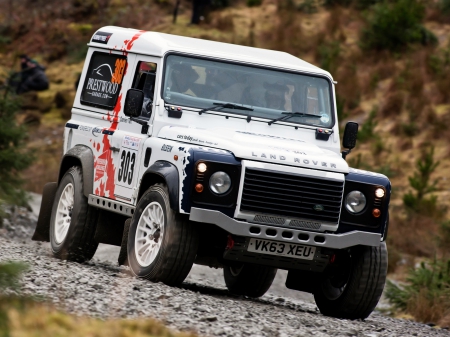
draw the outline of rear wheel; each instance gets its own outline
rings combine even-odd
[[[382,242],[379,247],[356,246],[350,249],[339,269],[334,273],[323,279],[319,283],[314,293],[315,300],[318,307],[322,314],[333,317],[351,319],[366,319],[374,309],[378,302],[383,290],[385,283],[387,271],[387,250],[385,242]]]
[[[198,237],[194,226],[185,218],[175,212],[170,208],[168,191],[165,185],[157,184],[148,189],[138,203],[130,224],[127,247],[129,267],[136,276],[149,279],[154,282],[161,282],[171,285],[180,285],[187,276],[195,260],[198,244]]]
[[[61,259],[66,259],[81,262],[91,259],[95,253],[98,245],[94,238],[98,217],[98,209],[88,206],[88,201],[83,192],[83,180],[81,168],[78,166],[74,166],[67,171],[61,180],[57,189],[53,205],[50,223],[50,241],[53,255]]]
[[[250,264],[240,264],[242,265],[228,266],[224,266],[224,278],[226,285],[230,292],[239,295],[243,295],[256,298],[264,295],[272,284],[277,272],[276,268]]]

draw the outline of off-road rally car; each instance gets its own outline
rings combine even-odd
[[[345,128],[341,153],[333,77],[328,72],[286,53],[158,33],[108,26],[97,31],[91,39],[70,119],[64,129],[64,152],[57,181],[45,185],[38,224],[33,240],[50,241],[54,257],[81,262],[92,258],[99,243],[121,246],[119,263],[129,265],[131,272],[138,277],[175,286],[182,283],[194,263],[223,269],[225,283],[231,293],[252,297],[261,296],[270,288],[278,268],[288,270],[286,287],[313,294],[318,307],[324,315],[354,319],[367,317],[375,308],[384,287],[387,267],[386,241],[391,184],[385,176],[348,167],[345,157],[356,144],[358,125],[349,121]]]

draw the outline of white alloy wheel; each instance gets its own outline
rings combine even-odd
[[[66,237],[71,223],[72,214],[74,203],[74,187],[72,183],[68,183],[65,187],[61,195],[57,208],[56,212],[56,216],[54,230],[55,240],[57,244],[62,243]]]
[[[157,202],[152,202],[147,205],[138,221],[135,237],[135,253],[137,261],[141,267],[148,267],[155,259],[159,252],[163,240],[164,226],[164,213],[161,205]]]

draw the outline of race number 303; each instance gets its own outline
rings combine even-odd
[[[120,164],[118,172],[117,180],[119,185],[125,186],[127,187],[131,185],[133,181],[137,152],[132,150],[123,149],[120,155]]]

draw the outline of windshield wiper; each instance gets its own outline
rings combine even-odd
[[[214,106],[213,107],[205,108],[199,111],[199,115],[207,111],[216,111],[227,108],[229,109],[244,110],[249,111],[253,111],[254,109],[231,103],[223,103],[213,102]]]
[[[311,117],[320,118],[323,116],[318,115],[301,112],[282,112],[283,116],[280,117],[272,120],[269,122],[268,121],[268,125],[270,125],[278,121],[283,121],[295,116],[306,117]]]

